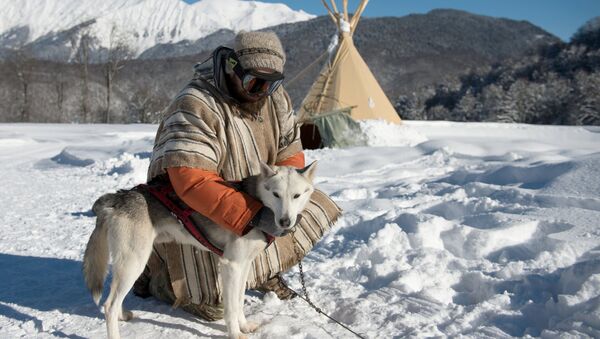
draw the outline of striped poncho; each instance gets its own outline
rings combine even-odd
[[[234,105],[228,104],[226,98],[222,97],[210,81],[202,78],[196,78],[192,83],[182,90],[165,112],[157,133],[148,173],[148,181],[163,175],[168,167],[186,167],[199,168],[215,172],[226,181],[240,181],[245,178],[260,173],[259,162],[274,164],[302,151],[298,126],[295,121],[289,98],[282,86],[268,99],[257,114],[246,114]],[[216,256],[212,253],[200,251],[191,246],[170,243],[156,245],[145,271],[145,279],[150,281],[150,292],[156,296],[179,305],[217,305],[221,303],[221,290]],[[249,288],[257,287],[278,273],[288,269],[300,260],[298,254],[305,255],[339,217],[340,209],[323,193],[316,189],[295,232],[277,240],[255,259],[247,284]]]

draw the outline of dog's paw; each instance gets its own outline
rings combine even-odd
[[[119,317],[119,320],[124,321],[128,321],[134,318],[134,313],[128,310],[123,309]]]
[[[260,325],[256,323],[248,321],[248,322],[245,323],[240,325],[240,330],[244,333],[252,333],[254,332],[258,329]]]
[[[248,336],[244,335],[246,334],[238,333],[240,334],[233,335],[229,335],[229,338],[232,339],[248,339]]]

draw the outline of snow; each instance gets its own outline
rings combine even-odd
[[[341,18],[340,21],[340,25],[339,25],[341,32],[346,33],[350,33],[351,31],[351,27],[350,23]]]
[[[308,161],[319,160],[316,185],[329,194],[345,210],[342,218],[303,261],[309,293],[319,307],[368,338],[435,337],[600,337],[600,329],[600,129],[591,127],[536,126],[513,124],[429,122],[405,122],[399,127],[379,121],[361,122],[369,146],[344,149],[325,149],[306,152]],[[0,124],[0,162],[2,190],[0,197],[0,313],[0,337],[19,338],[83,337],[100,338],[105,336],[104,318],[84,286],[81,273],[82,252],[95,223],[90,207],[101,194],[143,183],[157,125],[94,125]],[[301,300],[280,301],[272,294],[246,293],[246,310],[249,319],[263,324],[254,338],[352,338],[351,334],[313,311]],[[120,326],[122,336],[129,338],[158,338],[225,337],[225,323],[203,321],[151,298],[141,299],[129,294],[124,304],[135,311],[137,318]],[[292,287],[300,291],[299,272],[296,267],[284,275]]]
[[[89,34],[99,40],[97,48],[110,46],[111,32],[116,27],[118,36],[124,37],[136,55],[158,44],[175,43],[185,40],[196,40],[222,29],[228,29],[238,32],[242,30],[256,30],[280,24],[308,20],[315,16],[302,11],[295,11],[283,4],[274,4],[255,1],[227,0],[202,0],[193,4],[188,4],[181,0],[108,0],[104,1],[90,0],[0,0],[0,35],[15,27],[29,27],[28,43],[46,35],[63,31],[94,19],[89,29]]]

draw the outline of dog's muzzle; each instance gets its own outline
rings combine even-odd
[[[296,223],[291,228],[287,229],[284,230],[281,234],[281,236],[284,236],[289,234],[295,232],[296,229],[302,219],[302,215],[298,214],[297,216]]]

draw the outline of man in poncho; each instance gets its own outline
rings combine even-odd
[[[244,235],[251,227],[258,227],[274,220],[271,213],[257,200],[236,188],[234,183],[260,173],[260,161],[270,165],[304,167],[305,161],[300,140],[299,126],[295,122],[290,98],[282,86],[285,54],[280,41],[273,32],[242,32],[236,36],[234,49],[221,47],[214,51],[211,62],[207,68],[197,64],[195,77],[177,96],[164,113],[157,132],[148,173],[148,181],[162,180],[172,185],[180,202],[224,228],[240,236]],[[137,295],[152,295],[209,320],[222,319],[221,290],[216,254],[197,250],[191,246],[170,243],[156,245],[144,272],[133,287]],[[281,297],[289,297],[289,292],[280,285],[279,274],[298,263],[330,227],[340,214],[339,208],[322,192],[316,189],[294,232],[286,236],[277,238],[254,262],[248,278],[248,287],[274,291]]]

